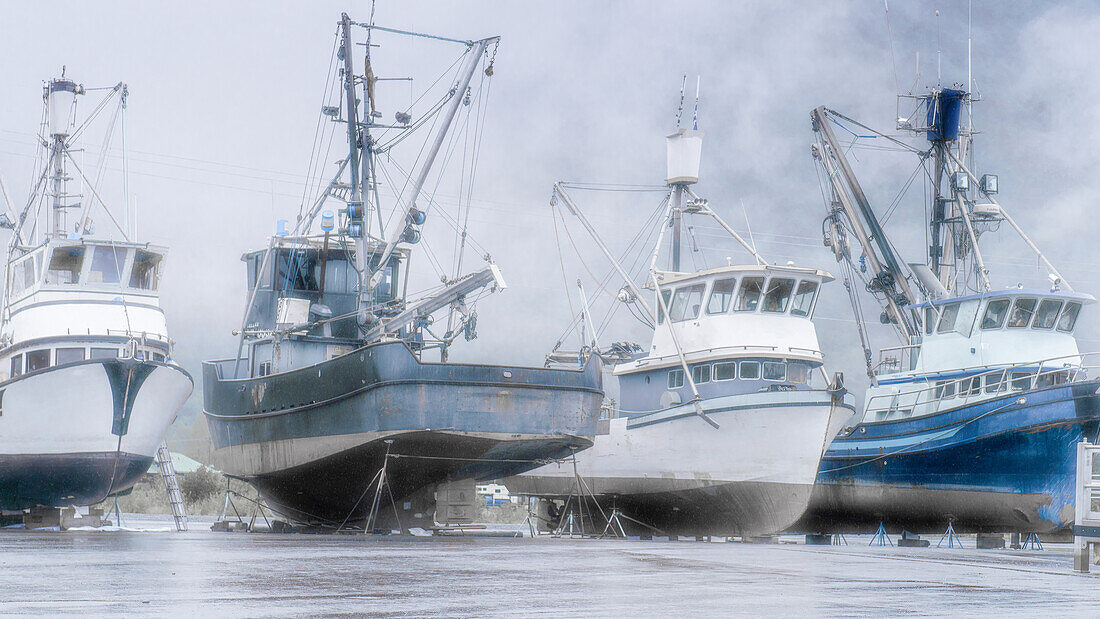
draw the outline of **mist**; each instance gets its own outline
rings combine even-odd
[[[822,104],[879,129],[892,131],[899,105],[895,95],[940,84],[971,83],[982,99],[975,107],[977,172],[1000,175],[1000,200],[1078,292],[1097,293],[1097,218],[1087,216],[1100,193],[1097,110],[1100,8],[1090,3],[973,2],[971,71],[967,69],[967,2],[893,4],[888,19],[882,2],[595,3],[567,2],[378,2],[374,19],[381,25],[466,39],[500,35],[468,231],[501,268],[509,286],[479,302],[478,339],[454,346],[451,360],[540,365],[551,347],[576,348],[570,314],[579,308],[575,281],[580,278],[601,319],[610,303],[600,283],[610,267],[575,221],[566,220],[574,243],[555,230],[549,199],[555,180],[661,185],[664,177],[664,136],[674,128],[682,74],[689,74],[688,105],[693,105],[695,76],[701,76],[698,127],[706,133],[699,193],[770,261],[837,271],[832,255],[821,243],[822,198],[810,153],[810,110]],[[232,356],[246,298],[242,252],[264,246],[278,219],[294,220],[304,199],[307,171],[339,13],[366,22],[369,3],[42,3],[8,3],[0,30],[0,63],[8,106],[0,122],[0,168],[16,206],[25,202],[30,186],[43,82],[61,73],[87,85],[108,86],[124,80],[130,89],[127,135],[138,239],[171,248],[161,294],[178,360],[199,382],[202,360]],[[866,384],[862,354],[843,285],[827,284],[815,317],[830,372],[843,371],[858,394]],[[616,254],[624,251],[662,198],[661,193],[582,193],[574,196]],[[1045,285],[1046,271],[1007,226],[981,239],[994,286]],[[861,182],[878,213],[886,211],[917,162],[912,156],[856,148],[851,152]],[[917,183],[899,202],[885,227],[907,261],[924,261],[924,195]],[[696,222],[684,256],[689,267],[749,261],[748,254],[711,224]],[[383,44],[375,72],[395,76],[454,56],[431,42],[418,42],[391,54]],[[433,217],[426,226],[424,244],[450,269],[456,233]],[[620,309],[601,333],[601,341],[648,341],[646,328]],[[1091,351],[1100,338],[1095,310],[1085,312],[1078,331],[1082,349]],[[412,289],[438,283],[438,275],[416,247]],[[202,411],[199,383],[177,422],[187,428]],[[897,344],[889,329],[874,326],[871,340],[877,347]],[[103,192],[111,211],[121,215],[122,194],[116,186]],[[169,439],[186,451],[202,451],[190,434]],[[457,189],[442,188],[438,203],[454,206]],[[863,305],[873,323],[879,311],[866,294]],[[474,269],[482,259],[470,251],[463,264]],[[109,221],[99,216],[96,232],[109,235]],[[612,279],[605,292],[614,294],[621,284]]]

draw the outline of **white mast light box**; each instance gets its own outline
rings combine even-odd
[[[698,182],[703,132],[681,128],[666,138],[667,152],[667,174],[666,183],[671,184],[693,184]]]

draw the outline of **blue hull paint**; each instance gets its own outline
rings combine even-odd
[[[38,506],[59,507],[74,505],[91,505],[103,501],[111,494],[129,490],[150,467],[154,458],[132,454],[110,452],[98,453],[19,455],[0,455],[0,510],[21,510]]]
[[[1073,524],[1076,443],[1085,438],[1095,441],[1100,424],[1099,380],[1006,394],[1001,397],[923,417],[859,424],[848,434],[835,438],[822,460],[809,513],[791,530],[806,531],[871,531],[881,522],[894,529],[929,532],[943,530],[951,519],[956,529],[970,531],[1055,531]]]

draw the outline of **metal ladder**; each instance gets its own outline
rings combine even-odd
[[[187,513],[180,490],[176,474],[166,442],[162,442],[157,451],[156,458],[160,474],[168,494],[177,531],[187,531]]]

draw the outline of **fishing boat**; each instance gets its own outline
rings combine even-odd
[[[103,200],[103,168],[114,128],[125,113],[128,90],[124,83],[94,90],[67,78],[63,76],[46,82],[36,182],[23,209],[0,214],[0,226],[10,230],[0,326],[0,509],[9,510],[92,505],[131,488],[148,470],[176,414],[194,388],[190,375],[172,360],[173,343],[169,337],[158,291],[165,265],[166,248],[135,241],[129,225],[120,225]],[[96,172],[90,180],[73,154],[100,113],[113,110]],[[93,233],[96,212],[106,215],[116,227],[103,236]],[[81,101],[92,92],[104,94],[90,114],[81,115]]]
[[[335,176],[290,232],[273,236],[266,248],[244,254],[249,293],[236,356],[204,363],[204,409],[220,470],[253,484],[270,507],[299,523],[323,527],[406,528],[442,522],[447,514],[436,514],[435,488],[468,479],[471,500],[474,480],[496,479],[591,446],[603,394],[598,360],[578,370],[447,362],[449,348],[458,337],[476,337],[476,300],[506,286],[499,267],[491,262],[470,273],[443,278],[442,284],[417,298],[409,293],[410,261],[430,209],[442,209],[423,188],[449,130],[462,109],[465,123],[478,123],[499,39],[458,40],[355,22],[344,13],[337,29],[335,101],[321,109],[322,118],[347,128],[347,149]],[[425,114],[413,119],[413,108],[399,109],[387,123],[376,105],[376,88],[388,78],[375,77],[371,61],[381,33],[460,47],[453,81],[441,77],[442,95],[429,97]],[[424,126],[435,128],[416,155],[420,166],[407,176],[406,191],[393,201],[395,227],[383,228],[383,190],[395,186],[384,165],[398,171],[390,149]],[[357,73],[352,60],[358,45],[365,44],[366,61]],[[446,327],[432,326],[435,312],[446,313]],[[337,212],[323,209],[330,202],[343,203]],[[428,351],[439,350],[439,361],[428,361]],[[481,87],[470,86],[477,73],[483,76]]]
[[[584,341],[582,351],[615,363],[619,400],[608,404],[591,449],[504,481],[510,492],[540,497],[542,514],[560,529],[614,530],[621,534],[761,537],[776,534],[795,522],[807,508],[832,419],[846,419],[854,410],[853,398],[845,393],[840,377],[828,378],[812,318],[821,286],[834,278],[821,269],[769,263],[739,235],[690,187],[698,181],[703,134],[694,121],[692,129],[678,128],[667,139],[667,173],[663,216],[654,223],[659,231],[642,290],[584,216],[565,183],[555,184],[555,197],[582,222],[626,284],[616,297],[648,321],[653,336],[649,347],[618,344],[601,349],[597,340]],[[727,264],[686,270],[681,261],[681,236],[685,217],[711,218],[752,257],[748,264]],[[671,252],[666,261],[661,259],[666,229],[671,231]],[[578,358],[574,353],[554,352],[549,359],[560,362]]]
[[[1082,308],[1095,302],[1093,295],[1074,290],[998,201],[998,176],[973,172],[971,110],[974,99],[966,87],[956,84],[901,98],[913,105],[913,113],[899,119],[897,129],[925,139],[915,144],[889,136],[822,106],[811,113],[817,140],[813,149],[827,192],[826,240],[855,288],[861,283],[882,304],[881,322],[892,327],[901,344],[883,348],[875,362],[862,320],[859,327],[870,379],[862,413],[839,432],[823,458],[810,511],[796,530],[815,532],[907,530],[915,533],[953,531],[1044,533],[1073,525],[1076,442],[1096,439],[1100,423],[1100,382],[1091,373],[1074,335]],[[837,126],[916,156],[928,181],[927,262],[905,263],[858,181],[835,131]],[[1017,283],[1027,272],[1001,273],[1009,287],[996,287],[978,240],[1003,226],[1013,229],[1034,253],[1047,278],[1038,285]],[[848,241],[855,237],[863,256],[856,259]],[[862,317],[859,296],[852,296],[855,317]]]

